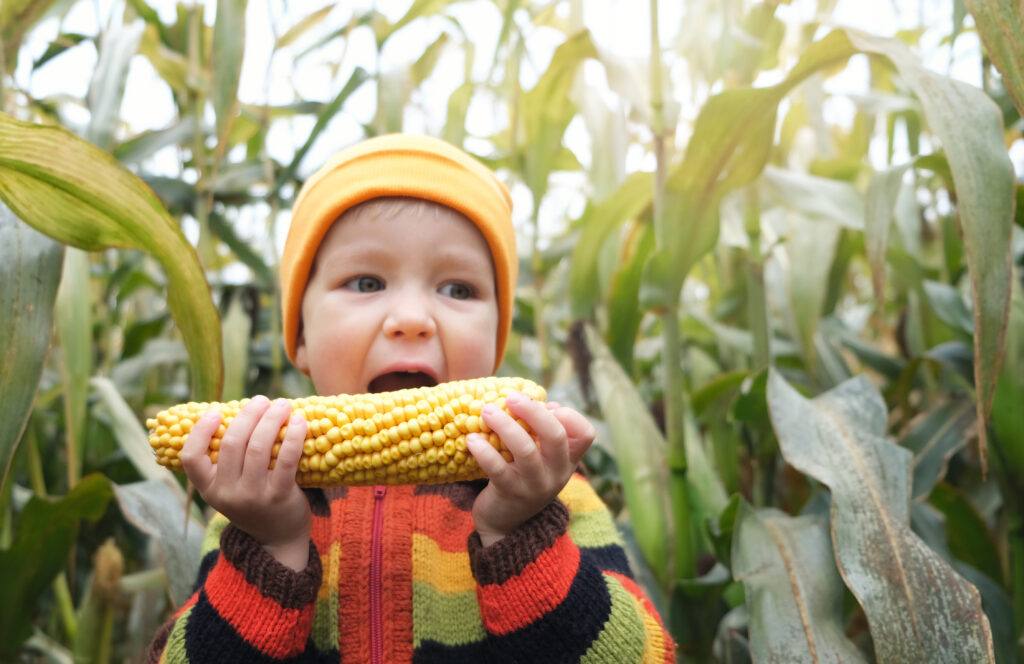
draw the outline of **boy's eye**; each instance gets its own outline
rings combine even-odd
[[[384,284],[379,278],[371,276],[362,276],[351,279],[343,285],[349,289],[364,293],[368,293],[380,291],[384,288]]]
[[[439,292],[443,295],[462,300],[471,298],[474,292],[472,287],[463,283],[456,282],[442,286]]]

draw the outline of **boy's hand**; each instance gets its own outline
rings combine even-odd
[[[226,429],[219,449],[217,464],[212,463],[207,454],[211,439],[221,423],[221,414],[216,408],[206,412],[193,427],[183,446],[180,457],[184,470],[206,502],[262,544],[267,551],[283,564],[296,570],[302,570],[308,562],[310,529],[312,519],[309,505],[295,478],[306,430],[306,420],[298,415],[291,417],[291,406],[287,400],[280,399],[272,403],[265,397],[259,395],[246,404]],[[287,423],[287,428],[273,469],[268,468],[273,445],[278,441],[279,429]]]
[[[513,456],[513,462],[506,462],[481,434],[470,434],[467,438],[467,446],[489,478],[489,483],[476,499],[473,508],[474,523],[484,546],[497,542],[540,511],[554,499],[567,483],[583,455],[594,439],[595,429],[580,412],[551,402],[544,404],[518,392],[513,392],[505,400],[510,413],[526,422],[535,433],[536,440],[509,415],[494,405],[485,406],[482,413],[483,420],[501,439]]]

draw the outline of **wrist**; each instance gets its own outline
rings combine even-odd
[[[488,547],[504,539],[507,535],[506,533],[502,533],[491,531],[485,531],[478,528],[477,531],[481,543],[484,548]]]
[[[294,540],[280,543],[270,544],[262,544],[263,549],[281,564],[297,572],[303,571],[307,567],[309,559],[309,540],[308,538],[301,540]]]

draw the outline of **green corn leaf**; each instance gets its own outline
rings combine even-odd
[[[37,70],[52,59],[83,42],[92,39],[87,35],[76,33],[61,33],[49,44],[45,52],[33,62],[33,69]]]
[[[767,165],[760,178],[761,200],[766,203],[770,201],[780,206],[797,211],[812,219],[826,221],[856,230],[864,229],[865,203],[863,196],[852,184],[834,179],[801,173]]]
[[[967,8],[975,20],[976,28],[988,55],[1002,76],[1002,83],[1012,99],[1019,113],[1024,117],[1024,13],[1018,0],[964,0]]]
[[[1012,296],[1011,321],[1007,335],[1006,360],[1001,370],[993,405],[992,418],[992,426],[998,446],[997,453],[1000,458],[1000,462],[1011,476],[1024,477],[1024,446],[1021,442],[1021,433],[1024,429],[1024,410],[1021,406],[1024,402],[1024,290],[1021,286],[1021,275],[1018,271],[1014,278],[1014,291]]]
[[[56,336],[60,345],[59,364],[62,377],[62,388],[64,399],[65,431],[67,452],[68,476],[71,484],[78,480],[84,445],[83,435],[86,427],[88,383],[92,370],[92,334],[90,257],[88,253],[72,247],[66,250],[63,271],[54,311]]]
[[[831,493],[831,528],[837,565],[846,583],[862,607],[869,624],[877,661],[881,664],[977,662],[994,663],[992,635],[977,589],[965,580],[910,530],[910,452],[886,440],[887,411],[881,395],[865,376],[856,377],[809,401],[774,371],[769,375],[768,404],[782,455],[796,469],[827,485]]]
[[[741,501],[734,529],[732,559],[734,578],[744,584],[750,617],[749,636],[754,661],[795,663],[840,662],[867,662],[866,657],[845,637],[842,616],[842,581],[834,561],[827,523],[815,516],[791,517],[776,509],[755,510]]]
[[[1016,186],[1013,166],[1009,159],[1002,131],[1002,117],[998,108],[982,90],[932,72],[925,67],[902,41],[876,37],[849,30],[849,39],[858,50],[887,57],[922,104],[925,119],[941,142],[952,173],[972,286],[974,306],[974,372],[982,461],[984,467],[986,443],[986,423],[993,399],[1002,356],[1010,305],[1010,242]]]
[[[926,498],[938,482],[945,476],[949,459],[976,435],[976,415],[971,403],[964,401],[941,404],[915,419],[901,438],[900,444],[914,454],[913,467],[912,498],[918,500]]]
[[[0,113],[0,196],[18,217],[57,240],[90,251],[108,247],[137,248],[151,254],[162,264],[168,279],[168,305],[189,351],[194,397],[205,401],[216,400],[221,388],[222,364],[219,318],[195,251],[172,218],[149,189],[110,155],[61,128],[23,123]]]
[[[29,415],[42,372],[51,335],[54,305],[62,268],[63,246],[20,221],[4,204],[0,201],[0,309],[4,314],[0,319],[0,491],[5,485],[10,466]]]
[[[468,77],[467,81],[453,91],[448,100],[446,118],[443,133],[444,140],[456,146],[462,146],[467,134],[465,126],[466,116],[476,87]]]
[[[57,2],[57,0],[4,0],[0,5],[0,47],[2,54],[4,66],[7,71],[13,71],[17,63],[18,54],[24,37],[45,15]]]
[[[162,480],[167,478],[166,470],[155,463],[153,451],[149,444],[147,432],[112,380],[101,376],[95,376],[89,381],[95,401],[92,412],[110,428],[122,451],[142,477],[152,480]],[[185,492],[179,491],[180,497],[184,500]]]
[[[572,252],[569,280],[570,300],[574,317],[589,316],[602,296],[600,280],[598,276],[599,255],[607,239],[628,220],[634,219],[648,207],[653,196],[653,178],[651,173],[638,172],[629,176],[616,191],[597,204],[591,205],[583,214],[577,224],[581,229],[579,238]]]
[[[37,600],[60,570],[66,565],[75,540],[79,519],[95,520],[102,516],[112,494],[109,481],[98,473],[82,479],[71,492],[58,501],[33,496],[19,515],[11,548],[0,550],[0,661],[14,661],[12,657],[19,644],[32,634],[30,619]]]
[[[620,364],[628,371],[632,370],[634,346],[644,312],[639,305],[639,294],[643,273],[643,267],[654,246],[654,235],[649,225],[643,224],[638,226],[621,249],[622,255],[619,267],[612,279],[611,287],[608,297],[608,333],[609,345]]]
[[[415,20],[422,17],[440,14],[448,5],[452,4],[457,0],[415,0],[405,14],[396,22],[387,26],[383,29],[379,31],[377,37],[378,45],[383,45],[391,35]]]
[[[930,504],[940,511],[944,517],[945,531],[950,551],[958,559],[982,572],[994,580],[1001,583],[1004,578],[999,553],[999,545],[982,516],[962,489],[957,488],[945,482],[937,484],[928,499]]]
[[[114,485],[115,494],[122,513],[133,525],[154,538],[160,547],[173,601],[179,607],[191,593],[191,587],[199,569],[201,549],[205,525],[191,514],[186,517],[185,500],[180,489],[174,483],[168,471],[164,471],[165,477],[161,480],[152,480],[122,485]]]
[[[682,285],[693,266],[716,245],[719,232],[718,208],[724,193],[750,183],[761,173],[771,152],[779,103],[791,89],[818,70],[843,62],[857,51],[843,33],[836,31],[808,47],[797,64],[782,83],[771,87],[729,90],[713,97],[704,105],[695,123],[691,139],[682,162],[670,172],[666,184],[664,207],[667,227],[664,249],[655,254],[648,268],[646,300],[649,305],[665,305],[676,300]]]
[[[225,379],[222,400],[241,399],[245,397],[246,378],[249,368],[249,346],[251,334],[252,321],[245,311],[242,304],[243,290],[236,290],[223,320],[225,371]]]
[[[322,22],[335,7],[335,3],[331,3],[303,17],[283,34],[277,38],[274,47],[275,50],[285,48],[298,40],[307,32]]]
[[[905,173],[909,167],[908,163],[877,172],[873,175],[865,195],[865,216],[864,220],[865,250],[872,274],[872,280],[877,306],[880,311],[884,309],[885,256],[893,212],[902,184]]]
[[[610,443],[619,473],[636,541],[649,566],[662,584],[666,582],[670,569],[669,542],[673,541],[669,484],[669,468],[665,461],[667,452],[664,438],[632,381],[623,371],[594,329],[587,325],[585,333],[587,345],[593,357],[590,372],[596,389],[598,401],[610,432]]]
[[[85,133],[85,138],[102,149],[108,150],[112,147],[115,129],[120,120],[120,110],[124,96],[129,64],[137,52],[146,24],[140,20],[133,24],[116,28],[105,32],[99,44],[99,57],[90,82],[87,101],[91,115],[89,124]]]
[[[238,104],[237,96],[245,43],[245,16],[248,0],[218,0],[216,4],[216,17],[214,26],[211,59],[213,71],[211,97],[214,106],[219,152],[223,154],[227,138],[237,112]]]
[[[788,284],[789,302],[795,327],[795,338],[800,341],[806,366],[812,369],[817,367],[819,363],[824,365],[829,359],[820,347],[817,332],[828,290],[828,276],[833,263],[840,237],[840,226],[826,221],[816,221],[797,214],[790,214],[788,218],[790,231],[786,242],[786,252],[789,257]]]
[[[569,92],[575,80],[577,71],[586,59],[597,57],[597,52],[589,32],[584,30],[570,37],[557,48],[548,67],[534,87],[523,96],[521,105],[525,129],[523,177],[534,198],[534,207],[539,206],[540,200],[547,190],[549,174],[556,168],[563,145],[562,141],[566,129],[576,112],[575,106],[569,100]]]
[[[341,91],[319,114],[313,127],[303,145],[296,151],[290,164],[278,175],[274,188],[275,192],[279,191],[282,186],[294,177],[304,157],[333,117],[339,112],[349,96],[371,77],[362,67],[357,67]]]

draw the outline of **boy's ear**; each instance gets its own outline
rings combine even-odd
[[[304,335],[300,328],[300,330],[297,337],[296,344],[294,364],[301,372],[308,375],[309,371],[308,353],[304,339]]]

